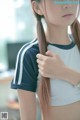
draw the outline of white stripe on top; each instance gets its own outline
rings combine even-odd
[[[21,55],[20,64],[20,69],[19,74],[18,85],[22,84],[21,83],[23,70],[23,61],[25,53],[28,49],[37,43],[39,42],[34,40],[28,43],[30,44],[30,45],[26,47],[23,51]],[[18,53],[16,64],[16,67],[14,77],[13,84],[15,84],[16,79],[16,75],[17,71],[18,63],[20,53],[24,46],[26,46],[26,43],[20,50]],[[35,42],[34,43],[34,41],[35,41]]]

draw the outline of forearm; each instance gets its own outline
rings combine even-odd
[[[77,85],[80,81],[80,72],[78,72],[68,67],[64,67],[66,68],[63,68],[63,73],[61,77],[62,79],[67,81],[71,83],[72,84]]]

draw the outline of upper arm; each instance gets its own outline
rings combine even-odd
[[[23,50],[18,53],[17,57],[16,66],[14,78],[11,82],[11,88],[16,89],[17,89],[19,99],[21,116],[22,119],[20,120],[36,120],[36,95],[35,95],[37,87],[37,78],[38,72],[36,59],[36,55],[35,50],[34,52],[31,48],[32,52],[31,53],[28,49],[27,51],[27,45]],[[29,49],[29,46],[28,47]]]
[[[22,51],[18,53],[17,57],[16,66],[14,78],[11,83],[11,88],[16,89],[21,89],[29,91],[36,92],[37,86],[37,81],[38,69],[36,59],[36,54],[33,52],[32,54],[29,49],[28,51],[27,48],[27,47],[22,50]]]
[[[19,101],[20,107],[20,111],[21,113],[20,112],[21,118],[21,120],[36,120],[36,96],[34,92],[27,91],[19,89],[17,90],[18,94]]]

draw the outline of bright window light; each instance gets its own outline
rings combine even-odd
[[[2,0],[0,3],[0,39],[10,38],[14,38],[15,36],[15,17],[14,13],[13,0]]]
[[[23,22],[19,22],[18,25],[18,30],[24,30],[26,27],[25,23]]]
[[[14,6],[15,8],[19,8],[23,6],[24,2],[23,0],[18,0],[14,2]]]

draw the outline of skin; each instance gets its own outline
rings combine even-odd
[[[52,0],[45,0],[46,6],[46,11],[45,8],[44,0],[43,0],[39,3],[38,3],[34,1],[31,3],[32,5],[33,10],[40,15],[44,15],[45,16],[45,20],[47,24],[47,29],[45,33],[46,35],[46,39],[48,42],[62,44],[70,44],[67,32],[67,29],[68,25],[71,25],[73,21],[74,21],[76,17],[77,5],[71,5],[67,4],[59,5],[54,5],[52,2]],[[72,76],[74,72],[75,75],[75,79],[77,75],[77,81],[79,77],[80,79],[80,73],[78,73],[75,71],[71,70],[65,66],[65,65],[61,60],[59,56],[54,53],[50,52],[52,51],[47,51],[46,56],[44,56],[40,54],[37,55],[37,60],[39,68],[40,73],[44,76],[55,77],[61,78],[62,77],[65,81],[66,79],[70,80],[73,78],[67,78],[64,74],[64,77],[62,73],[68,70],[68,75],[66,76]],[[80,101],[67,105],[61,106],[50,106],[49,112],[50,110],[50,114],[45,114],[45,119],[43,117],[42,120],[79,120],[80,120]],[[36,120],[36,95],[34,92],[17,89],[18,93],[20,106],[20,110],[21,120]],[[71,18],[67,19],[62,18],[61,16],[67,13],[73,13],[73,15]],[[56,67],[55,72],[53,68],[52,68],[52,64],[53,66],[55,65]],[[58,70],[56,69],[60,69],[58,71],[61,69],[62,69],[62,71],[61,73],[56,71]],[[49,68],[47,65],[48,63],[50,66]],[[52,71],[52,73],[49,73],[49,71]],[[43,70],[46,68],[46,71]]]
[[[70,43],[69,40],[67,31],[68,25],[71,25],[74,21],[76,19],[76,15],[78,7],[78,5],[77,4],[73,5],[69,4],[63,4],[61,5],[57,4],[53,4],[53,2],[52,2],[53,0],[45,0],[45,4],[44,5],[44,0],[43,0],[39,3],[38,3],[35,1],[32,2],[32,6],[35,12],[40,15],[44,15],[46,23],[47,23],[46,38],[48,42],[61,44],[65,44]],[[67,19],[68,18],[63,18],[62,16],[68,13],[72,13],[73,15],[72,17]]]
[[[78,72],[72,69],[65,65],[57,54],[53,54],[52,52],[48,50],[46,53],[47,56],[41,55],[43,54],[38,54],[36,55],[37,59],[38,67],[39,67],[39,71],[42,76],[50,78],[56,78],[65,80],[74,85],[77,85],[80,81],[80,72]]]
[[[47,28],[45,32],[46,38],[47,41],[51,43],[64,44],[70,44],[70,42],[67,31],[69,25],[71,25],[74,21],[76,19],[78,10],[79,8],[79,4],[55,4],[54,5],[53,0],[46,0],[44,4],[44,0],[43,0],[39,3],[38,3],[35,1],[32,2],[32,7],[35,12],[40,15],[44,15],[46,23],[47,23]],[[47,51],[46,56],[39,54],[37,56],[37,61],[39,69],[40,74],[45,77],[54,78],[61,78],[69,82],[74,85],[75,85],[80,81],[79,77],[80,79],[80,73],[75,71],[71,69],[63,63],[63,62],[57,54],[50,52],[52,51]],[[72,13],[73,15],[73,16],[67,19],[68,18],[65,18],[61,17],[67,13]],[[68,75],[66,76],[65,72],[66,73],[67,71]],[[74,79],[75,77],[75,81]]]
[[[66,4],[58,5],[54,5],[51,0],[46,0],[44,5],[44,1],[38,4],[34,1],[32,4],[34,11],[40,15],[44,15],[46,23],[47,23],[47,28],[45,33],[46,37],[46,40],[51,43],[64,44],[69,44],[70,42],[69,38],[68,37],[67,28],[68,30],[68,25],[70,25],[74,22],[75,18],[76,20],[77,12],[79,5],[75,4],[76,5]],[[80,73],[73,70],[67,67],[61,60],[59,56],[54,53],[50,52],[52,51],[47,51],[46,56],[39,54],[36,56],[40,74],[45,77],[61,78],[68,81],[69,82],[74,85],[76,85],[79,81],[80,83]],[[80,118],[78,110],[79,112],[80,110],[80,101],[67,105],[61,106],[56,107],[50,106],[50,115],[48,114],[47,116],[47,113],[44,120],[63,120],[79,120]],[[60,17],[65,14],[68,13],[72,13],[73,15],[73,16],[67,19],[67,18]],[[45,7],[45,3],[46,5],[46,10]],[[38,6],[37,8],[36,10],[36,6]],[[66,72],[67,74],[67,75],[65,74]],[[74,79],[75,77],[75,81]],[[56,67],[53,67],[54,66]]]

